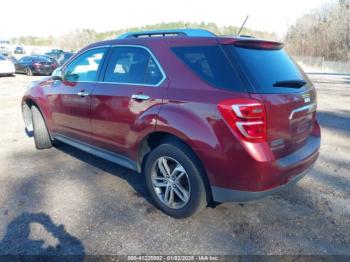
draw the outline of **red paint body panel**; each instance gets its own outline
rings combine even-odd
[[[161,107],[164,94],[168,82],[164,82],[161,86],[157,87],[142,86],[100,83],[96,87],[92,93],[91,97],[92,101],[91,106],[91,134],[92,144],[99,147],[128,156],[136,161],[137,153],[137,143],[147,134],[155,130],[156,121]],[[146,94],[152,98],[146,101],[137,101],[130,98],[134,94]]]
[[[91,96],[83,97],[77,95],[78,92],[86,92],[91,93],[95,85],[94,83],[73,83],[62,81],[63,82],[55,81],[51,87],[45,89],[45,93],[50,110],[52,125],[52,132],[61,134],[72,138],[81,140],[84,142],[91,143],[91,135],[90,137],[91,129],[90,123],[91,113],[90,109],[91,103]]]

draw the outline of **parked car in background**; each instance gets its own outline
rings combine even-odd
[[[0,54],[0,75],[14,75],[15,73],[15,68],[14,64],[5,57],[4,56]]]
[[[23,47],[19,46],[17,46],[14,50],[14,54],[25,54],[25,49]]]
[[[27,131],[33,131],[36,149],[50,148],[54,143],[63,142],[133,170],[145,176],[146,185],[155,204],[164,212],[176,218],[188,217],[200,211],[211,201],[222,202],[232,201],[243,202],[255,200],[268,196],[296,183],[306,175],[318,158],[321,138],[320,128],[316,116],[317,101],[315,88],[308,78],[286,53],[282,43],[237,36],[223,37],[204,30],[182,29],[127,33],[116,39],[95,43],[84,48],[50,78],[30,86],[24,95],[21,106]]]
[[[0,40],[0,53],[2,54],[6,54],[10,53],[10,42],[9,40],[1,39]]]
[[[3,54],[3,55],[6,59],[10,61],[14,64],[18,63],[17,62],[17,59],[13,56],[9,54]]]
[[[61,57],[58,61],[59,64],[62,65],[71,57],[75,54],[72,52],[64,52]]]
[[[64,53],[64,50],[60,49],[51,49],[50,52],[53,53],[60,54]]]
[[[63,57],[64,51],[60,49],[52,49],[48,52],[44,54],[53,58],[57,61],[61,60]]]
[[[25,56],[18,60],[18,61],[15,66],[16,68],[16,73],[23,73],[29,76],[34,75],[49,75],[59,66],[56,60],[48,56],[40,55],[33,55],[31,56]]]
[[[54,59],[58,62],[62,59],[63,55],[62,53],[56,53],[49,52],[45,53],[45,55],[50,57]]]

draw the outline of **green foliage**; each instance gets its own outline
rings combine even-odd
[[[28,45],[55,46],[69,50],[77,50],[90,43],[108,39],[112,39],[125,32],[160,29],[172,29],[199,28],[206,29],[216,34],[225,35],[236,34],[240,27],[232,26],[219,27],[214,23],[206,23],[202,22],[200,23],[178,22],[171,22],[169,23],[161,23],[139,27],[134,27],[121,30],[108,31],[104,32],[96,32],[90,29],[86,29],[76,30],[67,34],[57,37],[44,37],[44,38],[29,36],[11,39],[13,43]],[[272,33],[252,30],[245,28],[242,33],[246,35],[253,35],[257,37],[273,40],[277,39],[276,34]]]

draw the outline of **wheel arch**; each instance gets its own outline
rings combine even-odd
[[[31,107],[33,106],[37,107],[39,111],[43,117],[46,127],[48,128],[47,118],[44,112],[38,103],[33,98],[29,97],[25,97],[22,101],[22,114],[25,125],[26,130],[29,132],[33,132],[33,127],[32,116]]]
[[[144,171],[145,163],[147,159],[148,155],[153,149],[162,144],[168,143],[175,144],[180,144],[185,147],[190,154],[193,158],[192,160],[199,166],[206,189],[208,203],[210,203],[212,199],[212,195],[211,190],[209,178],[202,162],[200,158],[193,148],[186,142],[184,137],[181,137],[172,133],[163,131],[155,131],[145,136],[139,144],[138,148],[137,157],[137,166],[141,174]]]

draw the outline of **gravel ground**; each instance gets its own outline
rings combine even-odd
[[[258,202],[242,205],[227,203],[214,208],[208,208],[197,217],[184,220],[175,220],[158,211],[149,201],[143,178],[135,173],[65,145],[50,150],[36,151],[32,140],[26,136],[20,110],[20,100],[26,85],[31,81],[38,78],[21,75],[0,78],[0,120],[2,133],[0,139],[0,254],[185,254],[321,254],[350,254],[350,179],[349,175],[350,163],[350,76],[312,74],[311,77],[318,89],[319,115],[323,138],[320,158],[313,170],[292,189]]]

